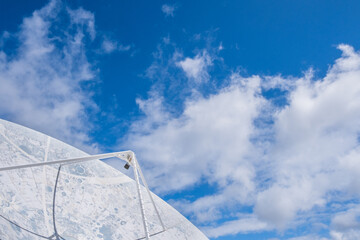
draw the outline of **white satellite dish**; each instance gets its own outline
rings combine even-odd
[[[89,155],[67,144],[38,132],[0,119],[0,239],[57,239],[73,240],[90,239],[124,239],[128,240],[145,239],[194,239],[198,240],[207,239],[205,235],[172,207],[150,191],[135,155],[132,151],[128,151],[94,155]],[[135,181],[98,159],[115,157],[125,161],[127,167],[132,166],[134,173]]]

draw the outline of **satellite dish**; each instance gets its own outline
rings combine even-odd
[[[109,240],[118,239],[134,240],[141,239],[194,239],[198,240],[207,239],[205,235],[183,216],[164,201],[150,191],[134,153],[129,151],[96,155],[89,155],[73,147],[53,138],[25,127],[0,119],[0,239],[51,239],[58,240],[105,239]],[[99,160],[110,157],[116,157],[123,160],[126,167],[133,168],[135,181],[129,177]]]

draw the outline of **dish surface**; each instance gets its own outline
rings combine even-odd
[[[66,240],[97,239],[111,240],[116,239],[144,239],[145,235],[137,193],[135,181],[122,173],[99,160],[67,165],[63,165],[60,170],[56,188],[55,187],[59,165],[54,165],[12,170],[0,172],[0,238],[4,240],[17,239],[56,239],[56,236]],[[3,167],[87,156],[88,154],[60,141],[46,135],[22,126],[0,119],[0,166]],[[195,239],[200,240],[208,238],[183,216],[159,197],[153,194],[155,202],[167,231],[163,231],[149,197],[144,188],[142,188],[145,211],[149,229],[152,239]],[[54,188],[56,193],[54,198]]]

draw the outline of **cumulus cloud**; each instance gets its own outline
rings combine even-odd
[[[176,63],[176,65],[182,69],[185,73],[188,78],[198,84],[206,82],[209,80],[208,67],[212,65],[212,59],[210,55],[208,54],[206,50],[202,51],[204,52],[198,54],[193,58],[186,57],[185,59]]]
[[[308,211],[317,206],[324,206],[329,200],[329,192],[340,191],[345,195],[357,195],[358,191],[354,189],[354,171],[358,173],[356,168],[351,170],[346,165],[358,158],[358,135],[360,131],[359,118],[360,102],[360,84],[358,80],[360,75],[360,68],[359,54],[355,52],[348,46],[340,45],[339,49],[343,50],[343,56],[339,58],[328,72],[325,78],[316,81],[303,78],[298,80],[295,88],[289,96],[289,104],[275,114],[274,130],[276,134],[274,143],[271,150],[270,155],[274,165],[273,172],[273,178],[274,182],[272,186],[258,194],[255,210],[261,218],[280,226],[289,222],[300,212]],[[272,200],[271,209],[268,205]]]
[[[218,227],[212,228],[205,228],[203,229],[207,236],[210,237],[216,238],[220,236],[229,235],[234,235],[240,233],[245,234],[251,232],[255,232],[267,230],[268,227],[266,223],[259,221],[256,217],[249,215],[251,216],[242,216],[244,217],[238,220],[229,221],[222,225]]]
[[[174,17],[174,13],[176,9],[176,6],[175,5],[165,4],[163,5],[162,5],[161,9],[163,13],[164,13],[166,17],[170,17],[168,16]]]
[[[91,92],[88,87],[94,79],[94,72],[84,50],[87,39],[91,40],[95,39],[94,14],[81,8],[77,9],[66,8],[60,1],[53,0],[41,9],[34,11],[32,15],[23,20],[19,32],[15,34],[12,40],[17,41],[19,48],[10,50],[4,45],[0,52],[0,113],[2,117],[44,132],[73,144],[84,147],[83,143],[89,141],[88,132],[90,127],[87,120],[87,112],[96,110],[96,106],[91,99]],[[67,18],[68,22],[66,26],[59,25],[62,18]]]
[[[331,223],[331,230],[330,234],[334,240],[340,240],[347,239],[345,240],[359,239],[360,235],[360,206],[356,205],[351,207],[345,211],[336,213],[334,217],[332,218]]]
[[[194,184],[204,175],[212,182],[216,182],[222,185],[226,184],[236,177],[245,192],[251,191],[253,187],[250,180],[253,176],[253,171],[249,168],[246,155],[251,147],[249,139],[253,131],[252,121],[257,115],[263,99],[258,96],[260,79],[256,77],[250,78],[242,78],[238,76],[233,76],[233,84],[221,90],[218,94],[203,98],[188,101],[181,117],[172,119],[165,110],[157,110],[162,108],[161,99],[151,98],[146,101],[138,101],[147,118],[133,124],[133,131],[128,140],[132,148],[137,149],[137,153],[143,157],[148,156],[147,160],[155,166],[163,166],[151,169],[153,183],[158,191],[178,190]],[[137,126],[148,126],[153,125],[148,135],[143,135],[143,131]],[[161,184],[166,179],[167,184]],[[239,176],[236,172],[244,174]]]
[[[351,201],[359,197],[360,122],[360,54],[349,45],[339,45],[342,54],[329,69],[325,77],[321,79],[314,79],[313,70],[306,71],[303,77],[261,76],[244,77],[237,73],[231,75],[226,86],[208,96],[197,95],[186,98],[184,110],[179,114],[173,116],[166,106],[164,97],[160,94],[138,102],[145,115],[143,119],[135,122],[126,142],[138,153],[139,157],[147,169],[151,184],[158,193],[177,191],[200,184],[208,184],[217,189],[214,193],[195,199],[183,199],[172,202],[176,207],[200,224],[215,224],[214,228],[206,228],[206,232],[213,237],[244,232],[276,229],[283,231],[306,222],[315,224],[325,220],[315,216],[317,211],[330,212],[325,214],[327,218],[338,211],[329,208],[333,202]],[[332,219],[331,233],[332,239],[354,239],[358,236],[357,223],[352,215],[345,217],[340,215]],[[205,53],[178,62],[177,66],[184,70],[188,77],[205,82],[202,77],[211,60],[205,60]],[[284,96],[286,102],[280,106],[274,103],[272,97],[264,97],[262,92],[270,89],[279,89],[286,92]],[[245,224],[247,218],[242,215],[242,206],[252,209],[250,224]],[[224,221],[224,214],[234,214],[239,217],[216,226],[217,219]],[[316,235],[305,235],[297,239],[322,239]],[[147,126],[145,131],[140,130],[142,125]],[[340,226],[339,222],[344,222],[344,226]],[[347,225],[343,218],[349,220]]]

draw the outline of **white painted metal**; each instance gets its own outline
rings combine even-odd
[[[164,232],[166,229],[161,217],[155,203],[154,204],[154,200],[150,191],[147,183],[145,178],[143,174],[140,166],[137,161],[135,154],[134,155],[134,160],[136,161],[138,170],[140,174],[140,176],[146,189],[149,196],[151,200],[153,206],[156,212],[158,218],[163,229]]]
[[[143,201],[141,191],[139,179],[137,166],[137,162],[135,158],[134,158],[132,162],[135,179],[136,180],[137,190],[141,212],[143,223],[145,235],[147,240],[151,239],[150,238],[150,235],[147,223],[146,218]],[[132,159],[133,158],[129,157],[129,162],[132,160]],[[134,157],[134,154],[131,155]]]
[[[112,240],[131,240],[142,239],[161,240],[170,239],[174,240],[191,239],[203,240],[207,239],[202,233],[178,212],[155,195],[151,193],[134,153],[130,151],[93,155],[89,155],[60,141],[29,129],[0,119],[0,239],[16,239],[37,240],[41,238],[50,239],[54,237],[52,227],[55,221],[58,234],[66,240],[97,239]],[[99,160],[112,157],[119,158],[129,163],[133,166],[135,181]],[[58,184],[58,190],[55,195],[54,187],[59,165],[62,166]],[[51,200],[57,195],[56,202]],[[134,160],[129,161],[128,156]],[[147,194],[143,194],[146,188]]]
[[[43,162],[30,164],[18,165],[0,168],[0,171],[5,171],[17,169],[26,168],[36,167],[48,165],[61,164],[71,164],[83,162],[87,161],[105,159],[115,157],[122,159],[121,154],[128,153],[133,153],[130,151],[125,151],[121,152],[118,152],[102,154],[88,156],[88,157],[73,158],[67,159],[57,160],[49,162]],[[125,159],[124,159],[124,160],[128,161]]]
[[[139,199],[139,203],[144,227],[144,232],[147,240],[151,239],[150,238],[150,234],[147,223],[146,218],[140,184],[139,177],[139,173],[140,171],[141,178],[152,202],[154,208],[161,223],[164,231],[165,228],[151,194],[146,181],[142,173],[139,165],[134,153],[131,151],[124,151],[122,152],[118,152],[102,154],[94,155],[86,157],[66,159],[47,162],[47,156],[45,157],[45,161],[41,163],[28,164],[12,166],[0,168],[0,171],[8,171],[17,169],[37,167],[42,166],[60,164],[71,164],[88,161],[103,159],[115,157],[126,161],[133,166],[134,175],[137,186],[137,191]],[[126,154],[126,158],[122,157]]]

